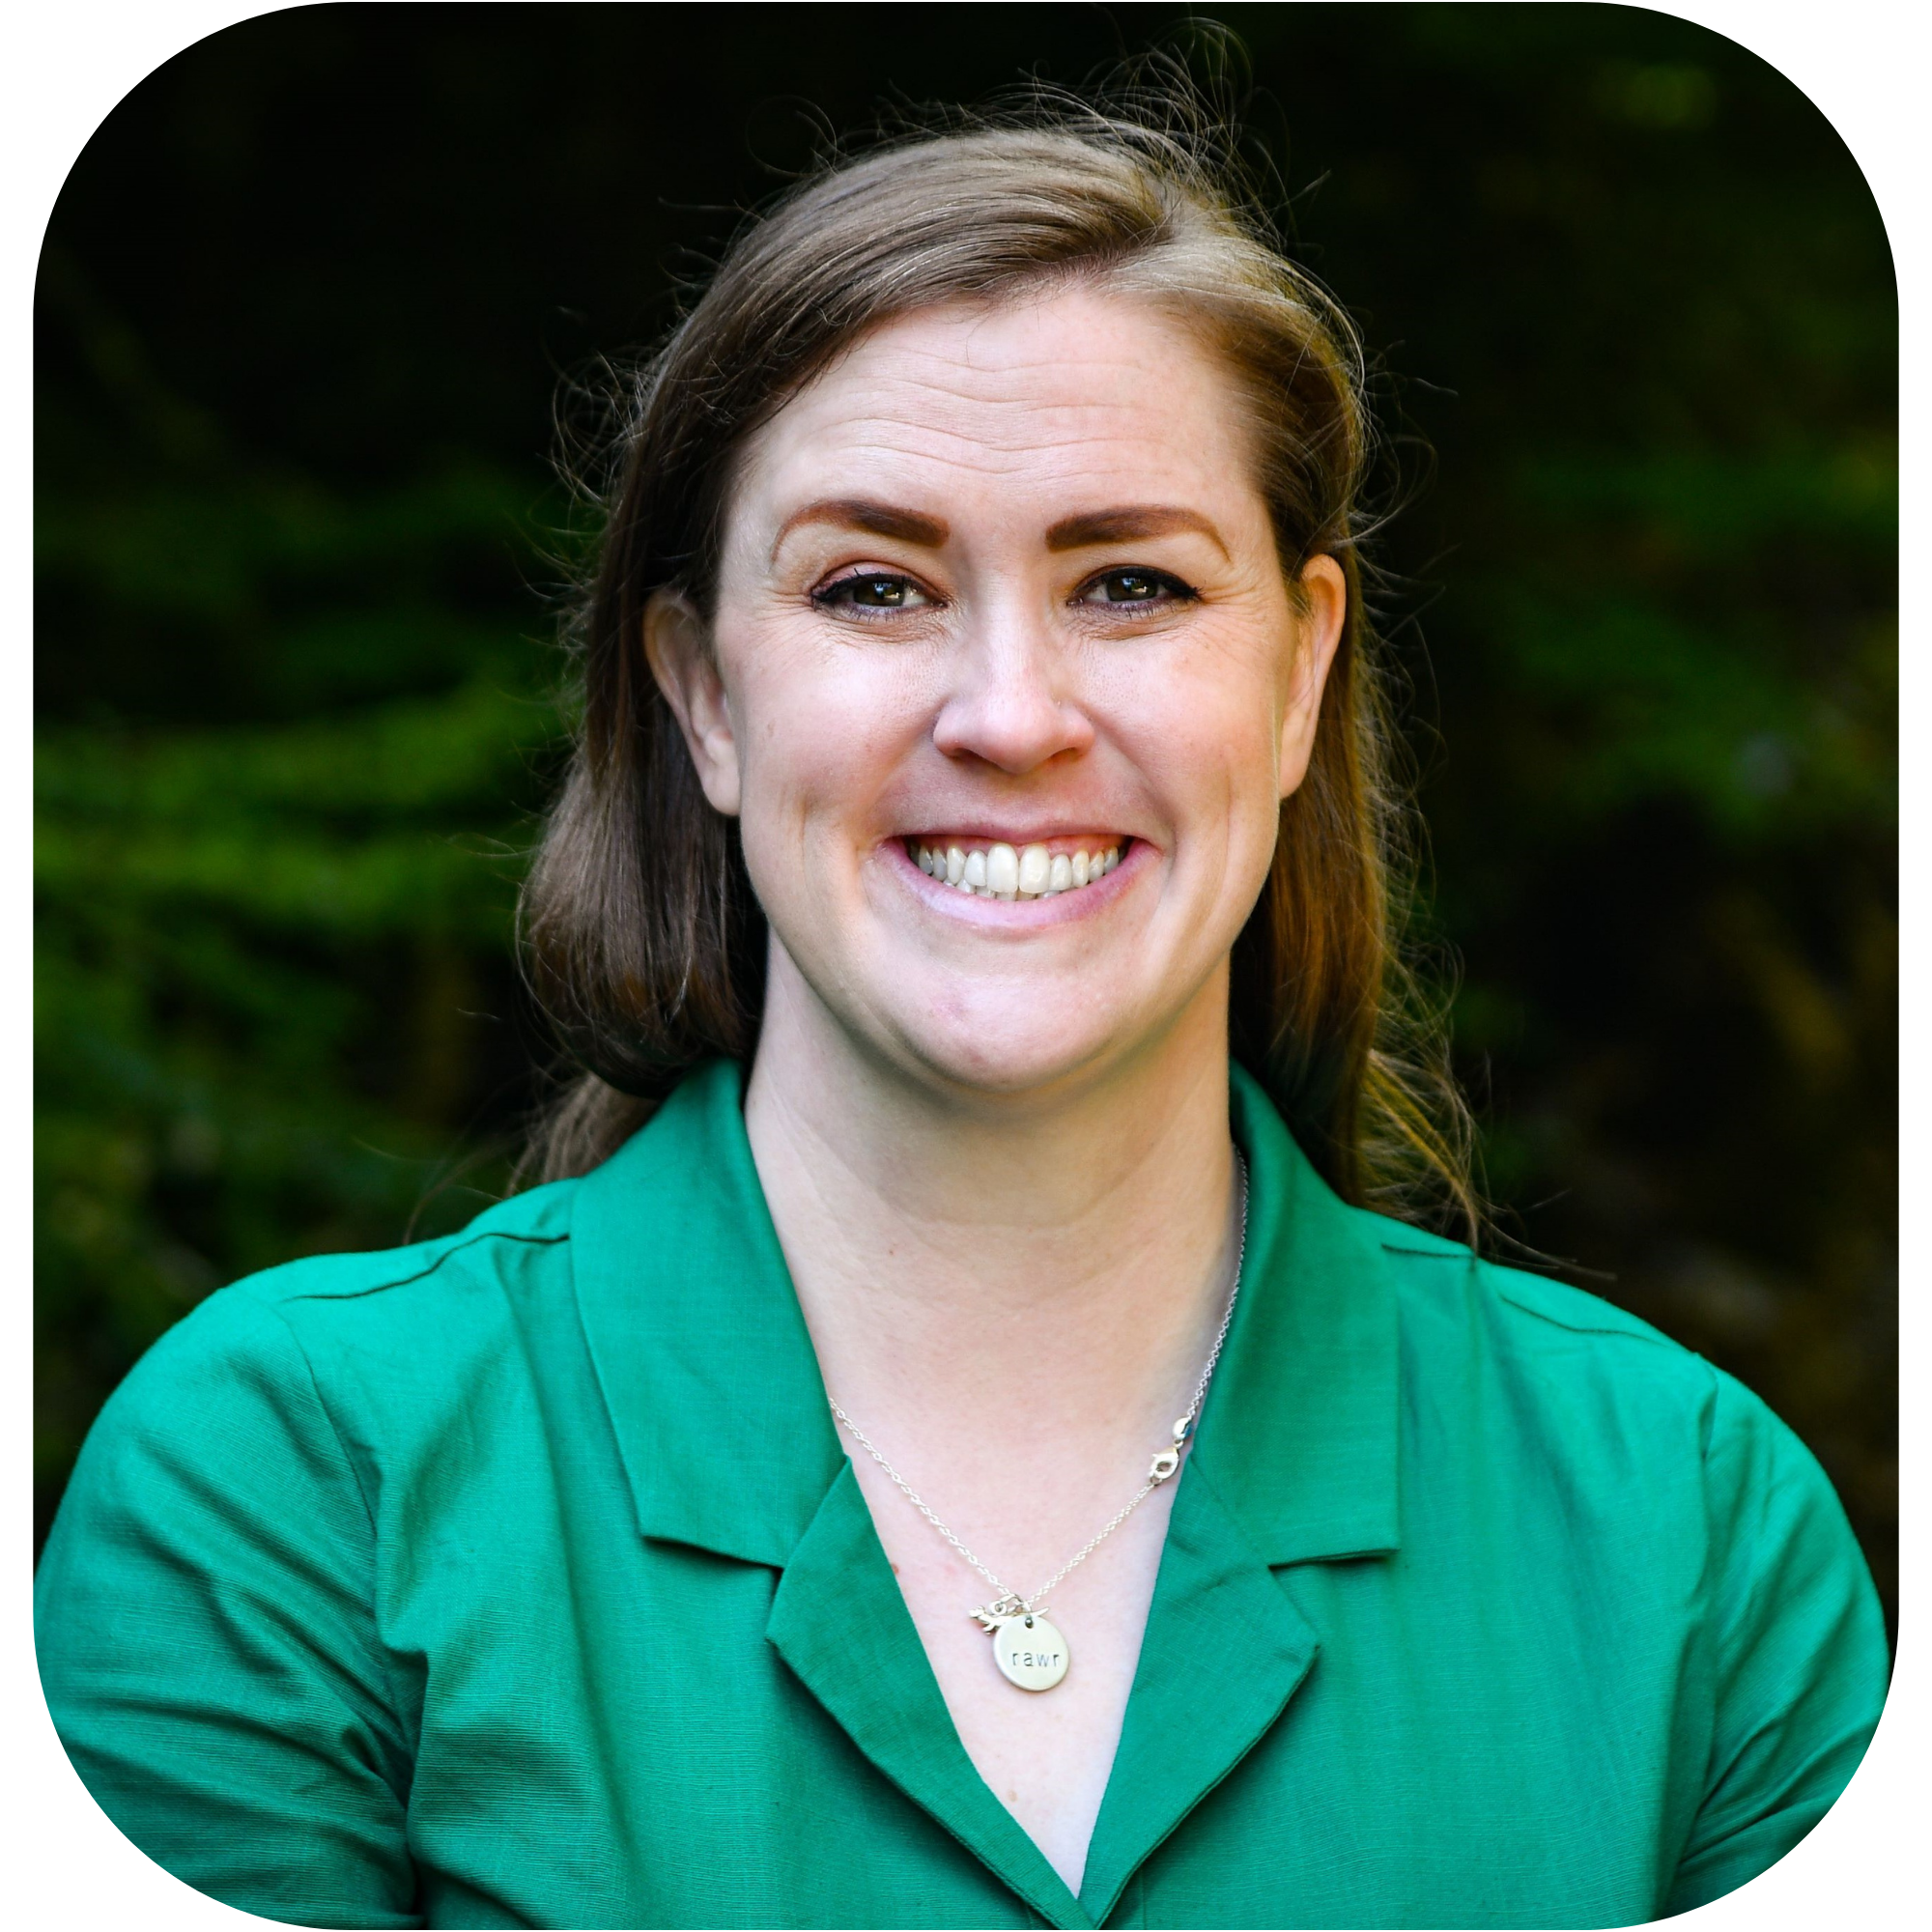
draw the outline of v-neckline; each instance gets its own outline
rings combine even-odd
[[[953,1835],[1051,1925],[1086,1928],[1103,1923],[1136,1868],[1265,1732],[1307,1675],[1318,1649],[1315,1633],[1231,1518],[1209,1480],[1190,1476],[1175,1497],[1135,1677],[1077,1896],[978,1772],[961,1741],[849,1463],[841,1469],[780,1581],[766,1634],[806,1687],[879,1771]]]

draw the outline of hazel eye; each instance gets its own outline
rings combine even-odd
[[[811,592],[813,602],[823,608],[843,609],[867,612],[891,612],[928,605],[933,601],[908,577],[880,572],[862,572],[838,580]]]
[[[1134,608],[1160,607],[1196,601],[1197,593],[1178,579],[1166,573],[1141,569],[1121,569],[1103,573],[1088,582],[1075,596],[1075,603],[1116,611]]]

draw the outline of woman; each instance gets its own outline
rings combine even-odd
[[[1467,1209],[1457,1130],[1405,1029],[1391,938],[1390,825],[1354,547],[1367,433],[1347,321],[1267,243],[1197,153],[1144,128],[1077,115],[899,144],[803,186],[744,235],[634,396],[602,561],[585,614],[582,744],[528,889],[533,975],[586,1073],[546,1133],[545,1180],[440,1242],[296,1264],[219,1293],[162,1341],[108,1406],[80,1463],[40,1577],[42,1668],[62,1738],[108,1815],[166,1867],[223,1900],[309,1924],[1626,1924],[1694,1906],[1771,1865],[1830,1807],[1861,1754],[1885,1693],[1886,1653],[1870,1583],[1830,1486],[1798,1441],[1741,1386],[1614,1308],[1379,1213],[1426,1187]]]

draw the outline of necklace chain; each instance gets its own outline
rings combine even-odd
[[[1228,1334],[1240,1287],[1247,1233],[1248,1175],[1245,1159],[1236,1150],[1240,1178],[1240,1228],[1234,1280],[1216,1335],[1185,1413],[1175,1424],[1173,1444],[1155,1456],[1148,1477],[1132,1498],[1047,1581],[1027,1597],[1010,1590],[971,1550],[916,1492],[838,1403],[827,1395],[833,1414],[920,1513],[966,1563],[992,1586],[996,1596],[980,1615],[980,1619],[1038,1611],[1048,1595],[1132,1515],[1154,1490],[1176,1473],[1186,1439],[1198,1416]]]

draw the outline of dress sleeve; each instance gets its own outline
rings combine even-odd
[[[1882,1617],[1867,1567],[1830,1482],[1807,1449],[1754,1395],[1720,1374],[1705,1463],[1713,1545],[1707,1596],[1715,1716],[1705,1791],[1668,1893],[1666,1916],[1691,1909],[1733,1890],[1776,1862],[1812,1829],[1836,1801],[1865,1752],[1886,1698],[1889,1662]]]
[[[86,1442],[43,1555],[36,1585],[36,1640],[43,1689],[57,1731],[81,1778],[113,1824],[169,1872],[218,1900],[270,1918],[319,1926],[419,1926],[404,1820],[411,1760],[372,1619],[374,1543],[369,1513],[297,1337],[275,1308],[232,1289],[213,1297],[152,1349],[110,1400]]]

